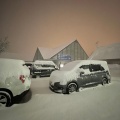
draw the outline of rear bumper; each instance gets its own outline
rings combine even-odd
[[[13,103],[15,104],[18,103],[16,104],[20,103],[24,103],[27,102],[31,99],[32,95],[32,93],[30,89],[27,90],[22,93],[18,95],[13,98]]]
[[[29,78],[27,78],[24,83],[20,82],[22,83],[15,85],[11,87],[12,89],[11,90],[13,94],[13,96],[21,95],[21,94],[30,89],[31,83],[31,79]]]

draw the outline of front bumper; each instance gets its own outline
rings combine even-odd
[[[53,91],[57,93],[63,93],[64,92],[65,94],[66,90],[66,85],[60,85],[60,82],[56,82],[56,84],[55,82],[53,86],[52,83],[49,83],[49,88]]]

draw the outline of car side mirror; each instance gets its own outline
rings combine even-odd
[[[84,73],[85,72],[80,72],[80,76],[82,76]]]

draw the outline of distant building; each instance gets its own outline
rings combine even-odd
[[[107,61],[108,64],[120,64],[120,43],[115,43],[113,44],[108,46],[98,47],[89,58],[89,59],[98,60],[103,60]]]
[[[59,47],[51,49],[52,48],[46,48],[38,47],[35,54],[33,61],[38,60],[50,60],[54,61],[58,66],[61,63],[65,64],[65,63],[76,60],[84,60],[88,59],[88,56],[77,40],[75,40]]]

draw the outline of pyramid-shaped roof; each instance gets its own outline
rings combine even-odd
[[[50,48],[38,47],[38,48],[42,55],[44,59],[49,59],[55,55],[62,50],[72,43],[78,40],[72,40],[74,41],[70,41],[58,47],[54,48]]]

